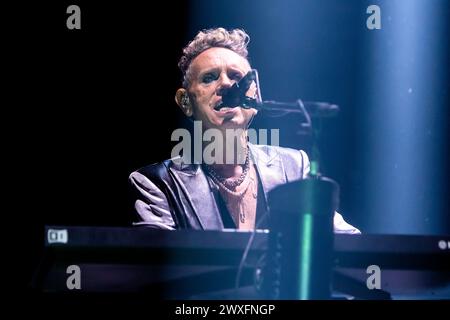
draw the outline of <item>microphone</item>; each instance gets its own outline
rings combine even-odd
[[[257,70],[253,69],[247,73],[244,77],[237,82],[233,84],[233,86],[225,92],[225,93],[222,97],[222,102],[219,106],[215,107],[219,109],[224,106],[233,108],[234,107],[245,105],[246,100],[251,98],[245,96],[250,87],[253,81],[257,80]]]
[[[230,107],[228,108],[240,107],[247,109],[253,108],[259,111],[279,112],[290,113],[303,113],[307,112],[309,117],[331,117],[336,116],[339,111],[339,106],[337,105],[326,102],[304,101],[298,99],[294,102],[280,102],[271,100],[261,101],[261,96],[257,69],[251,69],[242,79],[235,83],[225,93],[222,97],[222,103],[215,107],[215,110],[219,110],[223,107]],[[246,94],[254,80],[256,83],[257,93],[256,98],[247,97]]]

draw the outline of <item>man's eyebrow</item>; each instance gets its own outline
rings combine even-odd
[[[243,68],[237,65],[229,65],[228,68],[229,69],[232,71],[241,72],[241,73],[245,73],[245,68]],[[212,67],[214,68],[207,69],[199,73],[199,76],[201,76],[205,74],[216,72],[221,69],[217,67]]]
[[[230,67],[228,68],[234,69],[232,70],[244,72],[244,70],[246,66],[240,66],[236,64],[232,64],[228,66]]]
[[[212,67],[207,69],[206,69],[200,72],[199,71],[199,76],[201,76],[209,73],[216,72],[218,72],[216,71],[220,69],[217,67]]]

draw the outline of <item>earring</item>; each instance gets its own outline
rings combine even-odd
[[[181,105],[185,108],[187,108],[189,104],[189,98],[187,94],[183,94],[182,98],[181,99]]]

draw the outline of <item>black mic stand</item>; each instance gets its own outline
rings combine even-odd
[[[334,213],[337,209],[339,204],[339,185],[331,179],[321,175],[319,168],[319,154],[318,142],[321,126],[313,126],[311,116],[301,100],[297,100],[296,104],[287,106],[283,103],[259,103],[260,110],[272,108],[277,112],[282,109],[284,113],[297,112],[302,113],[305,121],[301,123],[302,130],[308,131],[312,136],[312,148],[309,168],[303,163],[299,177],[304,179],[287,183],[276,188],[269,192],[268,201],[270,212],[270,218],[269,257],[265,272],[265,291],[267,298],[274,299],[304,300],[309,299],[331,299],[332,265],[333,242],[334,238],[333,227]],[[283,109],[277,107],[283,104]],[[251,99],[247,101],[254,103]]]
[[[257,70],[253,69],[227,91],[217,109],[223,106],[232,107],[253,108],[269,117],[280,117],[292,113],[302,114],[304,119],[301,123],[300,133],[312,135],[312,144],[309,169],[304,162],[299,175],[301,180],[287,183],[272,190],[268,196],[270,219],[269,225],[270,229],[268,259],[262,273],[262,284],[258,286],[262,289],[265,297],[273,299],[330,299],[331,295],[333,243],[334,239],[333,224],[334,214],[339,205],[339,186],[335,181],[322,175],[319,170],[320,156],[318,145],[321,129],[321,118],[335,116],[339,110],[339,106],[323,102],[304,102],[300,99],[292,103],[272,101],[262,101]],[[363,289],[365,285],[359,283],[355,286],[354,281],[335,271],[333,279],[337,288],[344,289],[349,285],[357,295],[366,294]],[[254,98],[246,96],[253,82],[256,82],[256,93]],[[318,124],[313,125],[312,118],[317,119]],[[241,265],[245,258],[245,253]]]

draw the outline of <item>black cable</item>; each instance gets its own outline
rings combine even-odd
[[[237,273],[235,281],[235,290],[239,289],[240,280],[243,268],[249,252],[252,244],[254,240],[255,235],[257,232],[258,228],[264,220],[268,217],[269,213],[270,212],[266,212],[262,218],[261,216],[261,218],[255,226],[255,227],[248,241],[242,256],[240,263],[238,267]]]

